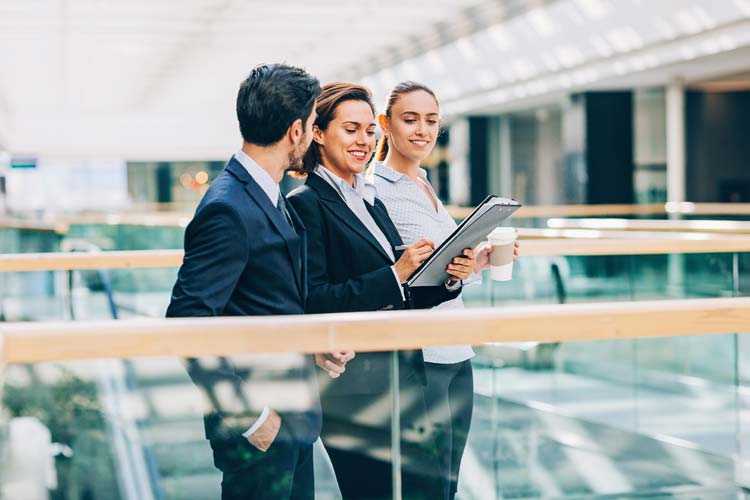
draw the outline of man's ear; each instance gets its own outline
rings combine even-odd
[[[318,144],[320,145],[324,145],[323,137],[323,133],[317,125],[313,125],[313,141]]]
[[[389,130],[388,117],[384,114],[379,114],[378,117],[378,122],[381,129],[384,135],[387,135]]]
[[[291,143],[295,145],[299,144],[301,139],[304,134],[304,125],[301,119],[298,118],[291,124],[288,130],[288,137]]]

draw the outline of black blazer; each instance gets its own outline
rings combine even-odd
[[[316,174],[309,174],[305,184],[290,193],[287,199],[302,220],[308,232],[308,293],[306,313],[322,313],[368,311],[405,308],[399,285],[391,267],[394,263],[377,240],[348,207],[339,194],[323,179]],[[389,388],[389,353],[358,353],[347,365],[346,372],[333,382],[328,382],[324,395],[369,394],[379,393]],[[402,252],[394,249],[403,243],[382,202],[376,198],[374,206],[366,205],[371,215],[391,244],[397,260]],[[426,287],[412,294],[414,306],[428,308],[457,296],[461,291],[448,292],[444,287]],[[402,362],[419,377],[424,378],[424,364],[421,351],[403,351]]]
[[[168,317],[229,316],[304,314],[307,284],[306,253],[306,233],[303,224],[293,209],[289,211],[295,225],[293,229],[242,165],[233,157],[207,191],[185,233],[185,256],[176,281],[167,313]],[[230,468],[232,459],[223,453],[226,447],[240,443],[249,444],[241,434],[250,427],[259,414],[259,408],[247,408],[243,413],[229,412],[219,405],[212,387],[219,383],[228,383],[234,388],[240,402],[247,403],[245,393],[252,391],[252,381],[262,378],[262,370],[253,361],[251,355],[249,367],[239,366],[235,358],[221,360],[209,369],[202,367],[198,360],[189,360],[189,372],[195,383],[206,390],[215,410],[205,420],[207,437],[211,442],[218,468],[225,470],[218,462]],[[310,403],[307,408],[288,412],[282,407],[268,404],[282,415],[283,437],[301,443],[311,443],[318,437],[321,421],[318,391],[314,364],[310,356],[305,356],[303,361],[287,376],[305,384],[310,393]],[[251,370],[254,378],[247,379]]]

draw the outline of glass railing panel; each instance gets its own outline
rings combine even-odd
[[[70,319],[80,320],[143,317],[163,317],[170,299],[171,290],[177,275],[177,267],[153,268],[97,270],[13,272],[0,273],[0,316],[6,321],[32,321]]]
[[[386,499],[399,497],[392,495],[394,459],[400,466],[398,477],[405,493],[401,498],[431,500],[440,492],[439,467],[423,391],[424,366],[417,352],[399,352],[395,366],[392,353],[359,353],[335,381],[314,364],[313,356],[297,354],[261,354],[183,359],[165,357],[54,362],[7,366],[4,375],[2,409],[7,418],[8,439],[3,443],[4,463],[0,483],[5,498],[12,500],[35,498],[28,492],[49,492],[50,498],[205,500],[220,498],[222,490],[235,493],[237,498],[252,498],[257,489],[277,491],[281,500],[290,488],[314,489],[316,499],[340,499],[342,488],[350,494]],[[268,406],[268,425],[280,421],[278,432],[265,453],[256,448],[267,428],[261,427],[256,441],[243,437]],[[398,372],[398,383],[391,384],[393,374]],[[392,446],[393,437],[399,435],[397,448]],[[394,408],[400,419],[393,422]],[[44,467],[44,475],[34,472]]]
[[[523,241],[521,247],[522,255],[514,266],[512,282],[493,282],[486,270],[480,284],[466,286],[463,292],[464,302],[471,307],[509,306],[515,304],[645,300],[673,298],[726,297],[750,293],[750,253],[713,253],[670,255],[560,256],[523,256]]]
[[[60,241],[64,238],[63,234],[53,231],[24,229],[0,228],[0,253],[22,253],[39,252],[58,251]]]
[[[143,358],[128,360],[97,360],[8,366],[5,371],[3,407],[9,419],[10,437],[5,452],[12,475],[3,475],[3,492],[47,490],[53,498],[124,499],[220,499],[222,488],[239,490],[240,498],[252,498],[253,488],[283,491],[292,487],[290,460],[299,460],[302,477],[316,492],[316,498],[337,498],[336,484],[320,442],[311,447],[318,437],[321,419],[315,367],[310,356],[291,354],[272,354],[186,360],[171,358]],[[276,438],[265,453],[258,450],[242,433],[248,431],[267,406],[272,410],[268,422],[276,424],[279,414],[281,423]],[[40,477],[34,473],[34,467],[45,467],[49,473]],[[313,462],[317,465],[316,484],[304,474],[313,474]],[[385,397],[384,418],[389,416],[389,398]],[[37,436],[30,445],[22,445],[32,435]],[[350,430],[355,440],[361,429]],[[18,500],[30,496],[6,496]]]
[[[733,494],[739,418],[744,405],[732,381],[712,382],[704,378],[683,375],[685,365],[698,364],[705,354],[692,352],[713,344],[717,364],[734,365],[733,335],[663,338],[659,339],[560,343],[552,354],[543,354],[551,343],[530,347],[524,356],[515,360],[496,346],[476,348],[479,354],[474,362],[476,400],[472,433],[465,459],[484,452],[483,461],[495,464],[496,476],[484,475],[498,492],[493,498],[587,497],[594,498],[615,495],[619,498],[644,498],[680,491],[695,498],[728,498]],[[576,352],[581,362],[577,365],[560,356],[561,351]],[[471,486],[462,487],[472,479],[462,477],[460,491],[468,494]],[[596,361],[604,355],[623,362],[618,365],[606,359]],[[681,351],[671,347],[682,344]]]
[[[704,336],[663,339],[577,342],[528,346],[523,356],[491,346],[477,347],[470,379],[467,368],[424,367],[417,352],[402,352],[395,357],[389,353],[358,353],[338,379],[332,379],[308,357],[295,354],[240,355],[187,360],[174,358],[74,361],[6,366],[3,388],[3,411],[9,417],[4,488],[50,488],[52,498],[197,499],[219,498],[222,483],[245,487],[240,470],[255,467],[254,474],[265,478],[264,486],[284,489],[286,478],[278,463],[262,461],[282,452],[284,444],[315,441],[311,453],[316,498],[340,499],[339,484],[353,492],[386,492],[381,498],[391,498],[392,470],[396,450],[404,499],[437,499],[435,488],[444,485],[447,442],[459,447],[466,440],[465,450],[450,457],[460,463],[457,499],[546,498],[669,498],[725,498],[733,493],[736,480],[731,439],[743,434],[739,422],[747,400],[724,374],[694,371],[710,343],[718,365],[728,356],[737,364],[736,340],[748,337]],[[242,436],[267,404],[287,422],[275,451],[259,455]],[[323,440],[312,430],[319,397]],[[580,352],[582,364],[577,367],[564,352]],[[630,371],[618,372],[614,359],[630,365]],[[48,474],[35,474],[43,460]],[[592,362],[608,352],[608,361]],[[430,383],[442,379],[439,390]],[[701,376],[702,383],[685,383]],[[642,342],[651,342],[645,353]]]
[[[185,228],[180,226],[158,226],[114,224],[75,224],[70,226],[67,237],[86,241],[94,244],[104,250],[137,250],[160,249],[183,249]]]

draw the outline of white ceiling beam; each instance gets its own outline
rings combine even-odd
[[[211,6],[202,13],[196,13],[204,17],[203,29],[192,36],[185,38],[166,51],[165,55],[157,60],[150,70],[143,71],[143,78],[146,83],[135,95],[133,102],[136,109],[142,109],[164,89],[168,87],[171,82],[181,70],[189,64],[190,60],[198,50],[211,43],[211,39],[227,14],[232,11],[233,7],[240,4],[242,0],[222,0],[220,4]]]

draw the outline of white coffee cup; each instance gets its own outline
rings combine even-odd
[[[508,281],[512,279],[513,263],[517,234],[515,228],[509,227],[498,227],[488,235],[488,241],[493,248],[490,254],[490,268],[491,278],[496,281]]]

